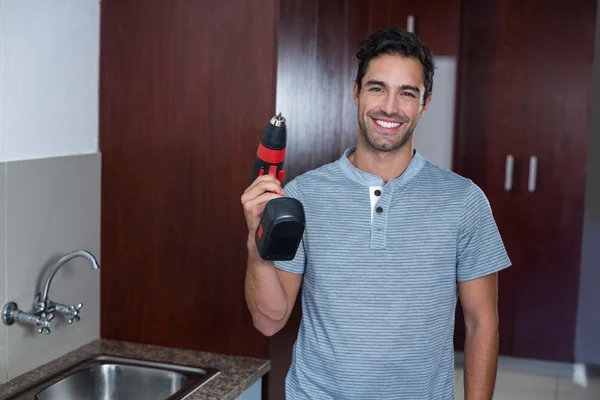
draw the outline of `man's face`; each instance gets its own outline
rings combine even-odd
[[[359,94],[356,83],[354,89],[354,97],[358,107],[358,119],[361,138],[366,144],[377,151],[389,152],[399,149],[410,139],[419,119],[424,113],[431,99],[430,95],[423,107],[423,99],[425,91],[422,68],[419,60],[393,55],[381,55],[371,60],[366,73],[362,81],[362,88]]]

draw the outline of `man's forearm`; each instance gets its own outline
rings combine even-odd
[[[470,328],[467,325],[467,332],[465,344],[465,355],[464,386],[465,400],[492,400],[496,377],[498,356],[498,325],[493,321],[485,323],[483,322],[476,324]]]
[[[255,245],[254,240],[249,239],[248,244],[248,261],[245,287],[246,299],[256,325],[259,330],[268,335],[275,332],[279,323],[285,323],[284,319],[287,315],[288,311],[288,298],[284,288],[278,276],[273,262],[266,261],[261,258]]]

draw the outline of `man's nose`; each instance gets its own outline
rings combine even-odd
[[[386,97],[384,102],[381,107],[382,111],[389,115],[395,114],[397,105],[396,102],[396,96],[390,93]]]

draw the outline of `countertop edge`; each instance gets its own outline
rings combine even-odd
[[[239,385],[224,397],[219,400],[234,400],[247,389],[259,379],[265,376],[269,372],[270,368],[270,361],[262,366],[254,373],[243,382],[244,383]]]
[[[187,398],[187,400],[233,400],[270,371],[271,360],[222,354],[213,352],[145,344],[123,341],[103,339],[96,339],[90,342],[18,376],[0,384],[0,399],[4,399],[21,391],[29,386],[50,376],[62,369],[75,364],[91,356],[102,354],[129,357],[136,357],[150,360],[175,363],[185,365],[201,364],[205,367],[211,367],[219,369],[220,373]]]

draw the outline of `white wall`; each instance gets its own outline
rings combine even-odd
[[[415,130],[415,149],[425,157],[443,168],[451,169],[452,163],[453,139],[455,104],[455,96],[457,65],[455,57],[437,57],[436,62],[436,67],[434,77],[432,102]]]
[[[93,153],[98,150],[98,128],[99,24],[99,0],[0,0],[0,161],[18,160],[77,154]]]
[[[68,252],[79,249],[90,250],[100,261],[100,185],[101,160],[98,150],[98,101],[100,0],[0,0],[0,280],[0,308],[8,301],[15,301],[24,312],[33,312],[34,295],[39,289],[38,282],[52,262]],[[0,384],[99,337],[100,331],[100,271],[92,271],[88,264],[80,258],[68,263],[54,278],[50,292],[50,300],[68,305],[82,301],[81,320],[69,326],[61,315],[55,315],[51,335],[40,335],[28,325],[16,324],[8,327],[0,323]]]

